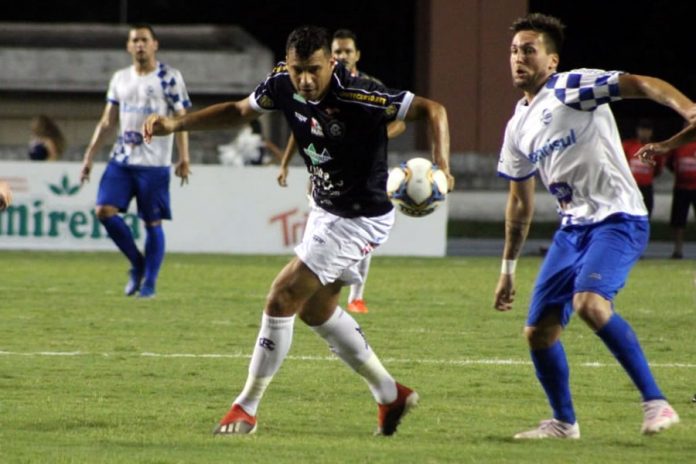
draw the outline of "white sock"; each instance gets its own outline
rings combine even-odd
[[[364,290],[370,265],[372,254],[368,254],[358,265],[359,272],[362,278],[362,283],[358,284],[354,284],[350,286],[350,292],[348,300],[349,303],[357,299],[363,299]]]
[[[262,322],[249,366],[247,381],[242,391],[234,401],[235,404],[239,404],[250,415],[255,415],[261,399],[266,389],[285,358],[291,346],[295,316],[287,317],[272,317],[263,313]]]
[[[383,366],[370,347],[360,327],[354,319],[340,307],[336,307],[332,316],[323,324],[312,328],[315,332],[327,341],[332,351],[351,368],[365,379],[376,401],[380,404],[387,404],[393,402],[397,397],[396,382]]]

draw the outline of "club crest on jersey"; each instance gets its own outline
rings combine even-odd
[[[313,165],[317,165],[325,163],[332,159],[330,153],[324,148],[321,153],[317,152],[314,144],[310,144],[307,148],[303,149],[304,153],[309,157]]]
[[[547,108],[544,108],[541,115],[540,120],[544,125],[548,125],[551,123],[552,119],[552,115],[551,111]]]
[[[328,131],[330,139],[341,139],[345,132],[344,124],[337,120],[333,120],[328,123]]]
[[[310,126],[311,132],[312,135],[320,137],[324,137],[324,135],[323,130],[321,125],[315,118],[311,118]]]

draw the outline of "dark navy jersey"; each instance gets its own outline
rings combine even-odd
[[[414,97],[413,93],[388,89],[374,81],[351,76],[343,65],[337,64],[333,72],[329,91],[321,101],[307,101],[296,92],[290,79],[285,63],[281,61],[249,97],[252,106],[257,112],[282,110],[294,135],[298,149],[311,175],[313,199],[318,206],[341,217],[376,216],[389,212],[393,207],[386,194],[387,167],[387,124],[395,120],[404,118]]]

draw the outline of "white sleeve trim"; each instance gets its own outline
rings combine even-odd
[[[412,102],[415,96],[412,92],[406,90],[406,94],[403,99],[399,110],[396,116],[395,120],[404,120]]]

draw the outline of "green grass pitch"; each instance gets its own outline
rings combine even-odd
[[[171,254],[166,257],[156,299],[145,302],[122,296],[126,263],[117,253],[0,252],[0,463],[324,463],[345,462],[368,463],[537,463],[541,462],[588,463],[694,462],[696,451],[696,405],[690,401],[696,391],[696,294],[694,261],[641,260],[615,304],[637,332],[663,390],[681,415],[682,423],[658,436],[644,437],[639,434],[642,415],[637,392],[598,338],[575,317],[563,338],[571,367],[571,383],[582,434],[581,441],[514,442],[511,435],[549,416],[549,409],[531,367],[522,333],[531,286],[540,258],[522,258],[518,268],[517,309],[504,314],[492,310],[492,295],[499,271],[499,258],[420,259],[375,257],[365,293],[371,312],[357,317],[374,349],[395,377],[421,394],[421,404],[405,420],[394,438],[373,437],[377,411],[365,383],[331,355],[324,343],[298,320],[290,355],[274,379],[260,408],[258,433],[247,437],[212,437],[212,429],[242,387],[268,286],[289,257],[194,255]]]

